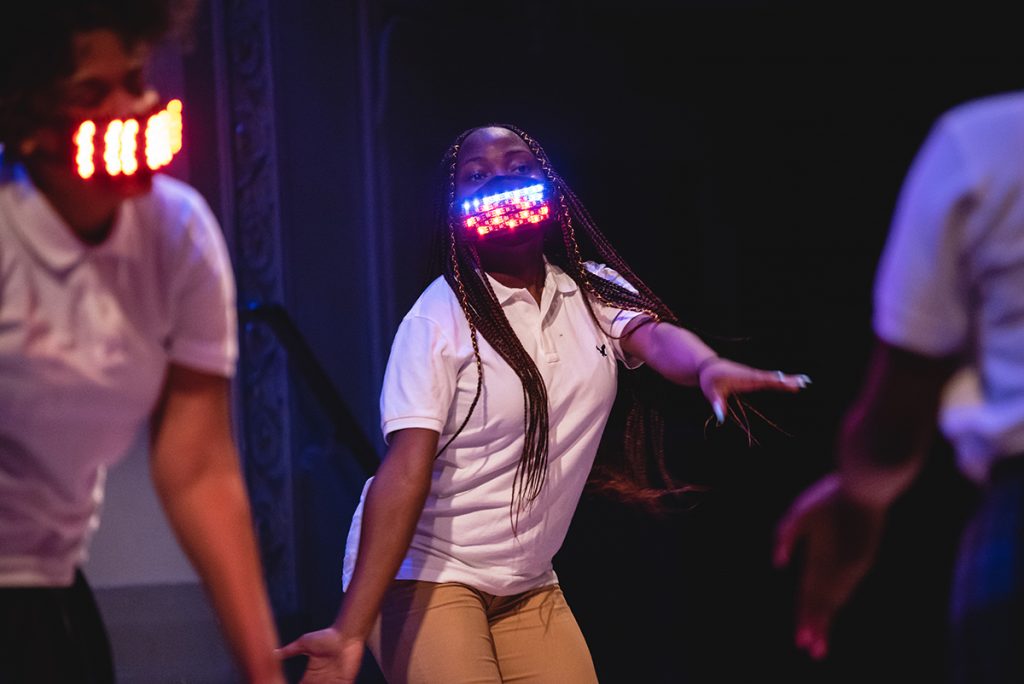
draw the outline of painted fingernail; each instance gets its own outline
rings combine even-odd
[[[812,383],[810,377],[804,374],[802,374],[797,376],[798,381],[800,382],[802,387],[808,385]]]
[[[725,418],[724,413],[723,406],[717,401],[713,403],[713,410],[716,417],[719,425],[723,424]]]

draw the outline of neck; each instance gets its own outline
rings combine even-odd
[[[63,168],[56,168],[48,161],[26,161],[26,167],[32,180],[76,236],[87,244],[96,244],[103,241],[109,233],[122,198],[101,186],[85,183]]]
[[[506,287],[527,289],[539,304],[546,274],[543,252],[543,239],[535,239],[515,245],[497,247],[490,245],[479,245],[478,250],[481,266],[485,272]]]

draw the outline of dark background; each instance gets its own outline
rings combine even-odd
[[[754,396],[749,402],[772,422],[751,418],[755,445],[734,425],[704,431],[708,411],[691,389],[667,393],[669,455],[681,473],[712,490],[659,518],[586,494],[555,567],[590,646],[602,682],[942,682],[945,597],[957,533],[974,500],[974,490],[957,475],[944,441],[917,485],[897,504],[879,564],[840,617],[829,659],[813,664],[791,646],[794,574],[770,567],[772,529],[791,499],[829,467],[837,422],[857,391],[870,345],[871,283],[902,178],[934,120],[942,111],[970,98],[1020,87],[1024,73],[1022,41],[1008,10],[975,2],[952,10],[847,3],[526,1],[487,3],[382,0],[369,4],[360,29],[354,4],[302,1],[273,4],[276,101],[288,307],[372,439],[377,439],[377,368],[340,351],[359,330],[360,307],[378,306],[390,335],[423,285],[435,176],[442,151],[461,130],[493,121],[514,122],[535,136],[625,259],[683,319],[723,353],[753,365],[809,374],[814,383],[798,397]],[[340,547],[362,482],[355,469],[337,465],[330,473],[306,472],[319,489],[295,523],[305,541],[306,614],[281,617],[283,639],[322,625],[336,610]],[[383,228],[389,287],[371,296],[344,281],[371,215]],[[296,389],[297,453],[319,438],[311,401]],[[355,43],[369,41],[371,64],[359,66]],[[369,353],[384,358],[391,339],[382,339]],[[362,679],[377,681],[369,660]]]

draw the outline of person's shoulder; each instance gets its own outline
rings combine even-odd
[[[4,166],[1,156],[0,159],[0,202],[6,202],[8,197],[12,197],[18,190],[18,182],[13,173],[13,170]],[[0,211],[0,225],[6,224],[4,214]]]
[[[620,277],[619,273],[614,269],[601,262],[591,260],[583,261],[583,265],[590,274],[598,276],[607,280],[614,281]]]
[[[444,276],[438,276],[422,291],[410,309],[408,315],[432,319],[441,322],[450,320],[455,311],[462,312],[457,298]]]
[[[940,121],[953,132],[960,135],[984,134],[989,135],[1010,128],[1024,130],[1024,90],[1019,90],[993,94],[966,101],[952,107],[943,114]]]
[[[179,179],[163,174],[155,174],[150,192],[128,201],[133,205],[128,219],[147,228],[136,233],[155,244],[157,251],[173,258],[196,258],[224,260],[227,249],[223,232],[205,197],[193,186]]]
[[[980,116],[1008,115],[1024,111],[1024,90],[1010,91],[995,93],[965,101],[950,108],[947,115],[952,117],[968,119]]]
[[[25,195],[39,192],[28,173],[25,167],[21,162],[4,157],[2,145],[0,145],[0,194],[9,195]]]
[[[196,188],[184,181],[164,174],[155,174],[151,191],[138,199],[136,205],[140,218],[152,224],[163,225],[165,235],[183,237],[190,236],[194,239],[209,239],[210,234],[220,234],[220,226],[206,199]]]
[[[635,292],[635,287],[618,271],[604,263],[593,261],[583,261],[584,266],[591,274]]]
[[[152,190],[149,194],[150,199],[166,207],[174,207],[186,210],[208,210],[208,203],[201,193],[193,186],[183,180],[164,174],[158,173],[153,176]]]

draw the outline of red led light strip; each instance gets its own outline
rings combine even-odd
[[[74,159],[78,175],[85,180],[93,177],[97,171],[97,161],[102,162],[102,168],[108,176],[135,175],[143,162],[149,170],[154,171],[168,164],[182,147],[182,102],[176,99],[170,101],[164,109],[147,118],[140,145],[140,122],[135,119],[120,120],[116,119],[107,124],[100,137],[101,150],[97,150],[98,125],[91,119],[82,123],[73,136],[75,151]]]
[[[469,200],[463,203],[463,223],[467,230],[481,237],[492,233],[513,230],[520,226],[540,223],[550,216],[550,204],[545,196],[545,189],[543,183],[530,186],[493,195]]]

